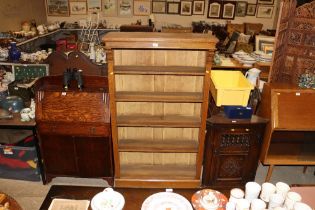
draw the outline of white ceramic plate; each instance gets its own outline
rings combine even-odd
[[[156,193],[150,196],[144,201],[142,205],[141,210],[163,210],[167,209],[176,210],[193,210],[193,209],[189,201],[184,197],[176,193],[170,192],[159,192],[161,193]]]

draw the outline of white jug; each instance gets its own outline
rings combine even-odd
[[[258,77],[259,79],[259,76],[260,72],[262,71],[256,68],[251,68],[253,69],[249,69],[245,74],[245,76],[249,81],[252,85],[256,86],[257,82]]]

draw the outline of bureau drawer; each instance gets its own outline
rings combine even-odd
[[[67,135],[71,134],[71,136],[110,136],[110,125],[108,124],[103,125],[79,124],[80,125],[72,124],[67,124],[59,123],[61,124],[51,123],[43,123],[43,124],[36,125],[39,132],[39,133],[52,134]]]

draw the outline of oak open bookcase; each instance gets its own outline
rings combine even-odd
[[[200,34],[125,32],[112,32],[105,35],[103,39],[107,54],[112,134],[115,168],[115,186],[134,187],[196,187],[200,185],[208,102],[210,73],[214,50],[217,39],[207,34]]]

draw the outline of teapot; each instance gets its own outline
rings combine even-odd
[[[256,86],[257,82],[258,77],[259,79],[259,76],[260,72],[262,71],[256,68],[251,68],[253,69],[249,69],[245,74],[245,76],[250,83],[255,86]]]

